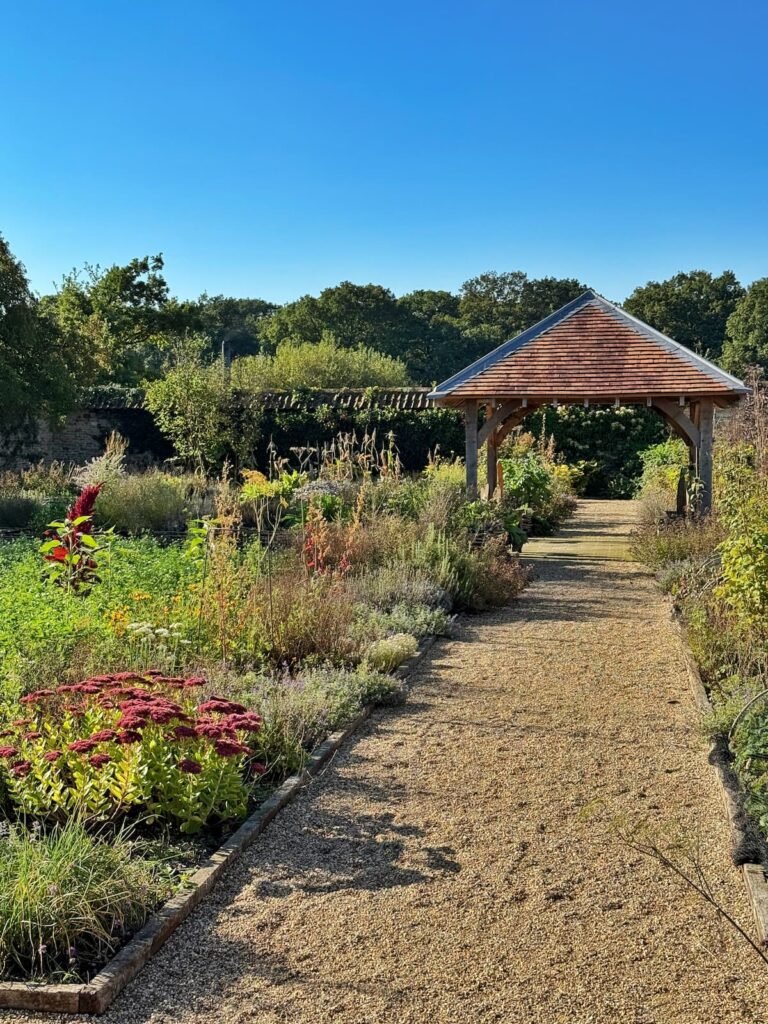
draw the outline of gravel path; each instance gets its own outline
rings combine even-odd
[[[629,502],[583,502],[575,521],[556,539],[531,544],[538,579],[514,607],[463,622],[456,639],[439,643],[419,671],[407,706],[378,714],[267,833],[107,1013],[105,1024],[236,1022],[307,1024],[481,1024],[495,1022],[594,1024],[765,1023],[768,974],[755,957],[667,874],[614,839],[613,823],[648,820],[660,829],[681,825],[700,840],[703,862],[718,891],[745,923],[750,918],[739,876],[729,863],[727,831],[689,697],[680,647],[651,579],[627,558],[624,541],[635,511]],[[0,1013],[0,1021],[51,1021],[52,1017]]]

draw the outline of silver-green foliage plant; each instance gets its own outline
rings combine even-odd
[[[400,665],[415,653],[418,647],[415,637],[407,633],[397,633],[388,637],[382,638],[371,645],[366,652],[366,661],[374,670],[382,672],[392,672]]]

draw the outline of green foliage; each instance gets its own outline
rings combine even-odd
[[[41,414],[53,416],[69,410],[74,405],[80,353],[71,351],[63,342],[54,324],[46,315],[44,307],[32,296],[23,266],[12,254],[6,241],[0,235],[0,422],[17,427],[27,416]]]
[[[644,450],[640,454],[643,470],[638,484],[637,493],[639,497],[657,495],[667,508],[674,509],[679,478],[681,469],[688,467],[690,458],[688,448],[681,438],[671,437]]]
[[[753,282],[737,303],[727,322],[727,336],[723,351],[723,363],[728,370],[739,375],[744,375],[750,367],[758,366],[768,371],[768,278],[762,278]]]
[[[93,836],[78,820],[72,820],[49,831],[27,831],[22,825],[6,825],[0,840],[0,970],[4,978],[71,980],[85,977],[119,947],[125,937],[142,925],[149,914],[172,893],[170,879],[159,863],[140,853],[127,834]]]
[[[667,438],[668,432],[660,416],[645,407],[625,406],[618,409],[602,406],[586,408],[579,406],[561,406],[556,409],[547,405],[525,418],[525,427],[538,439],[552,439],[558,452],[567,464],[583,466],[582,492],[589,496],[616,498],[633,497],[642,469],[640,453],[648,447]]]
[[[406,633],[397,633],[374,642],[368,649],[365,656],[366,661],[374,670],[387,673],[393,671],[416,652],[418,644],[415,637]]]
[[[726,325],[745,291],[731,270],[725,270],[717,277],[702,269],[685,273],[680,273],[662,282],[650,282],[634,291],[623,305],[626,310],[646,323],[696,352],[715,360],[721,355],[726,334]]]
[[[145,472],[115,476],[104,485],[96,501],[95,516],[100,523],[121,533],[132,534],[182,530],[189,515],[200,481],[193,477],[174,476],[157,470],[150,470]]]
[[[729,517],[729,532],[719,547],[722,577],[718,593],[740,620],[750,627],[768,636],[768,499],[764,491],[746,495]]]
[[[399,387],[409,384],[406,366],[399,360],[370,348],[360,347],[341,347],[329,332],[324,332],[317,343],[286,340],[278,345],[274,355],[263,354],[237,360],[232,367],[232,383],[237,390],[245,392],[287,391],[311,388],[334,389],[372,387]]]
[[[241,461],[251,460],[255,444],[260,432],[260,417],[257,403],[242,395],[234,396],[231,385],[220,364],[205,367],[194,363],[185,362],[169,371],[163,378],[149,383],[146,394],[146,403],[161,430],[171,441],[180,456],[205,468],[220,465],[225,458],[233,455]]]
[[[164,263],[161,255],[134,259],[124,266],[114,265],[106,269],[86,264],[82,272],[74,271],[65,277],[57,293],[42,299],[42,306],[55,324],[70,350],[84,353],[80,384],[88,384],[112,381],[132,385],[140,383],[145,377],[157,375],[162,366],[167,341],[163,336],[165,325],[163,311],[168,299],[168,288],[162,273]]]
[[[196,833],[212,819],[230,820],[242,817],[248,804],[243,762],[251,750],[241,739],[259,731],[259,716],[246,715],[244,706],[213,697],[197,705],[193,694],[205,679],[125,673],[98,676],[83,682],[34,692],[20,701],[25,705],[25,719],[4,722],[5,746],[0,747],[0,770],[10,800],[21,814],[61,821],[76,816],[108,820],[134,811],[149,819],[175,820],[182,832]]]

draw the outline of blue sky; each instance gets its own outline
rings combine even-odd
[[[386,284],[399,294],[420,287],[457,288],[465,278],[488,269],[577,277],[619,301],[637,284],[687,268],[734,269],[744,282],[768,275],[768,73],[765,59],[768,7],[762,0],[637,2],[576,0],[349,3],[333,0],[278,3],[178,0],[5,4],[0,42],[0,89],[4,99],[0,151],[0,229],[26,266],[35,289],[47,292],[65,271],[86,261],[107,264],[162,250],[172,291],[188,298],[204,291],[285,301],[346,279]]]

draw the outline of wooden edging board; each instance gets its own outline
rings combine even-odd
[[[758,939],[761,945],[768,946],[768,881],[765,867],[760,857],[761,842],[745,809],[742,790],[731,765],[726,741],[721,737],[711,742],[708,759],[713,768],[719,790],[731,831],[733,861],[742,874],[755,923]],[[689,682],[697,708],[704,716],[714,710],[696,662],[689,646],[684,626],[674,606],[670,602],[670,617],[681,639]]]
[[[89,983],[67,984],[37,984],[22,982],[0,982],[0,1009],[10,1009],[78,1014],[102,1014],[210,891],[218,879],[256,839],[280,810],[287,805],[370,715],[374,706],[368,705],[342,729],[331,734],[312,751],[302,774],[288,778],[191,877],[185,890],[167,901]],[[407,678],[437,638],[430,636],[422,640],[417,651],[393,673],[403,681]]]

